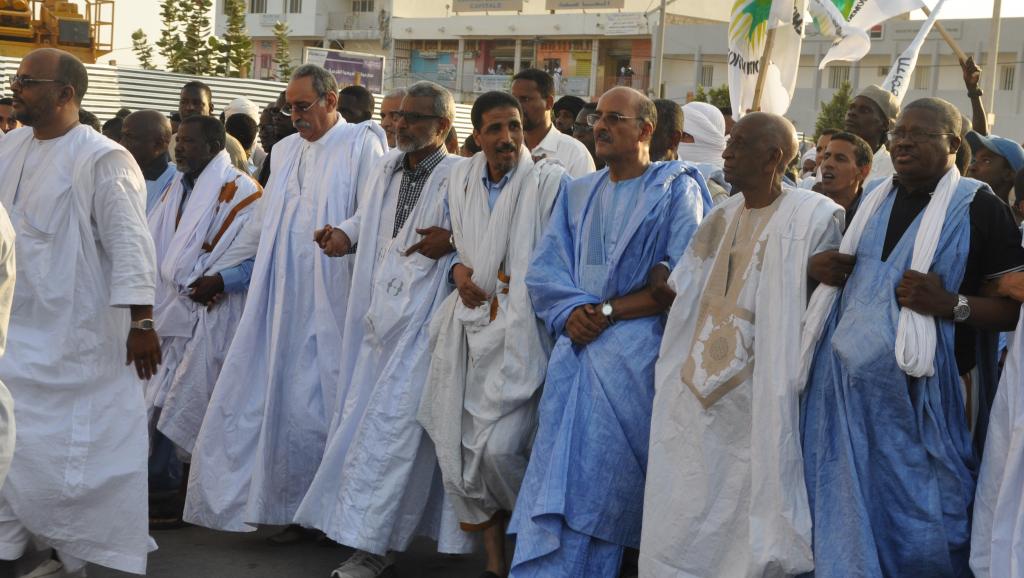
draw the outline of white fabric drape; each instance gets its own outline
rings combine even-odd
[[[696,163],[706,163],[721,167],[724,161],[721,156],[727,143],[724,116],[718,108],[708,103],[694,101],[683,106],[683,131],[694,138],[694,143],[680,143],[677,150],[680,160]]]

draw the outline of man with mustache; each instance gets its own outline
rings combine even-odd
[[[366,189],[371,172],[387,146],[383,132],[375,123],[349,124],[336,112],[337,88],[334,76],[319,66],[305,64],[296,69],[288,85],[283,111],[289,114],[298,132],[274,145],[272,174],[259,210],[239,232],[239,247],[258,241],[258,248],[244,311],[225,360],[193,452],[185,512],[187,522],[229,531],[253,531],[258,524],[290,525],[320,463],[340,384],[337,352],[345,322],[352,268],[352,257],[331,258],[319,251],[314,241],[323,241],[325,224],[340,224],[355,214],[359,191]],[[293,528],[274,538],[276,542],[292,542],[302,534]]]
[[[17,446],[0,498],[0,559],[16,560],[32,541],[56,553],[33,573],[37,576],[79,575],[88,561],[129,573],[144,574],[151,545],[146,526],[147,440],[146,413],[140,380],[152,377],[161,361],[159,342],[153,323],[155,264],[153,244],[145,220],[145,181],[136,163],[126,149],[79,122],[79,109],[89,83],[86,68],[73,54],[46,47],[25,55],[11,81],[15,114],[29,128],[12,132],[0,141],[0,174],[8,176],[0,186],[0,201],[8,209],[17,237],[17,284],[6,342],[7,354],[0,361],[0,376],[16,402]]]
[[[564,134],[552,124],[551,113],[554,102],[554,84],[551,75],[539,69],[529,68],[520,71],[513,78],[511,93],[520,103],[523,114],[524,143],[535,158],[551,158],[557,160],[564,166],[571,177],[576,178],[594,171],[595,167],[593,159],[581,143],[568,135]]]
[[[678,161],[651,163],[649,153],[651,137],[658,120],[654,102],[633,88],[616,87],[603,94],[588,122],[594,129],[597,153],[608,164],[606,169],[571,182],[558,197],[525,279],[532,305],[548,332],[558,337],[551,352],[539,409],[539,426],[509,530],[518,537],[511,573],[514,577],[614,578],[620,575],[625,549],[639,549],[648,435],[654,390],[654,365],[661,340],[665,307],[657,301],[647,283],[648,272],[661,262],[673,268],[712,202],[697,169]]]
[[[353,280],[341,345],[340,391],[323,460],[297,515],[297,522],[320,529],[331,539],[357,551],[331,574],[336,578],[371,578],[386,572],[394,562],[393,552],[405,551],[415,536],[423,534],[438,542],[439,552],[467,553],[473,545],[459,529],[442,487],[434,482],[439,473],[433,447],[416,419],[430,355],[428,321],[452,289],[447,279],[451,263],[450,226],[445,202],[451,170],[460,157],[449,156],[442,144],[456,113],[454,101],[447,89],[428,81],[411,85],[395,114],[397,148],[380,159],[362,195],[368,200],[353,217],[320,233],[322,249],[327,256],[340,257],[355,251]]]
[[[458,256],[451,273],[457,292],[448,296],[433,318],[436,340],[419,418],[434,443],[446,488],[464,531],[482,532],[487,558],[486,576],[506,577],[505,525],[515,501],[526,466],[536,418],[536,405],[551,344],[530,303],[524,280],[530,256],[545,227],[555,199],[569,179],[560,164],[545,160],[535,161],[523,143],[523,118],[518,100],[503,92],[488,92],[476,99],[472,108],[473,136],[483,151],[455,166],[448,185],[448,204],[451,211],[452,237]]]
[[[838,246],[842,233],[841,210],[833,201],[811,191],[783,186],[782,171],[797,154],[796,134],[791,122],[778,115],[749,112],[734,125],[724,156],[724,173],[735,192],[704,220],[674,272],[672,283],[678,294],[670,310],[656,370],[657,393],[654,400],[640,564],[640,576],[792,576],[812,569],[808,515],[799,468],[798,417],[799,389],[792,387],[799,373],[800,320],[808,300],[807,267],[809,254]],[[781,494],[792,501],[774,499]]]
[[[888,137],[896,174],[866,192],[838,250],[823,253],[835,261],[833,269],[823,276],[806,313],[803,361],[810,367],[802,402],[801,425],[804,469],[813,525],[815,575],[822,578],[844,576],[968,576],[970,509],[974,494],[975,457],[960,376],[977,366],[981,375],[996,374],[995,331],[1013,330],[1021,305],[1011,298],[982,296],[982,285],[1024,268],[1020,234],[1007,206],[983,183],[960,175],[953,162],[961,142],[961,115],[953,105],[941,99],[925,98],[907,104]],[[980,411],[976,427],[979,445],[987,424],[987,412]]]
[[[380,113],[380,126],[385,132],[387,136],[389,147],[393,149],[397,146],[395,131],[398,119],[397,111],[400,109],[403,100],[406,94],[406,88],[397,88],[385,95],[381,102]]]

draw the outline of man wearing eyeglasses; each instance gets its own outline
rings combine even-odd
[[[321,250],[337,258],[355,251],[353,281],[341,344],[340,379],[344,400],[335,410],[323,460],[296,517],[296,522],[322,530],[331,539],[357,551],[331,574],[336,578],[369,578],[378,576],[394,564],[393,552],[406,550],[414,536],[424,535],[438,542],[439,552],[464,554],[473,548],[468,536],[460,531],[440,486],[432,482],[438,474],[436,453],[415,417],[428,372],[430,319],[451,289],[446,277],[453,257],[445,199],[451,170],[460,157],[449,156],[442,143],[454,119],[455,105],[450,92],[435,83],[423,81],[411,85],[395,114],[398,149],[389,152],[376,165],[363,196],[368,200],[352,218],[322,233]]]
[[[518,537],[511,575],[518,577],[584,576],[594,578],[618,578],[626,549],[631,549],[628,566],[635,567],[635,550],[639,548],[649,429],[654,391],[654,366],[664,327],[664,306],[655,299],[647,282],[648,272],[661,262],[673,268],[711,205],[710,194],[695,167],[676,161],[651,163],[648,147],[658,120],[654,102],[633,88],[616,87],[603,94],[588,122],[594,129],[597,154],[606,161],[608,168],[571,182],[556,200],[549,224],[536,250],[525,279],[532,305],[548,332],[556,336],[539,405],[539,424],[529,464],[509,530]]]
[[[9,387],[16,404],[17,446],[10,472],[0,496],[0,559],[17,560],[32,540],[56,551],[35,573],[40,576],[82,572],[87,561],[131,573],[144,574],[151,543],[147,530],[147,421],[140,380],[152,377],[161,361],[160,343],[152,319],[155,277],[154,247],[145,220],[146,187],[142,173],[127,150],[78,122],[79,107],[88,85],[87,69],[73,55],[54,49],[38,49],[25,56],[11,80],[15,115],[32,130],[15,131],[0,141],[0,169],[6,177],[0,188],[0,201],[8,209],[17,234],[17,281],[5,355],[0,361],[0,378]]]
[[[259,524],[290,524],[323,456],[329,422],[336,406],[340,386],[337,352],[346,318],[353,259],[324,256],[317,246],[324,224],[340,224],[354,214],[371,172],[386,148],[385,136],[376,124],[349,125],[337,113],[337,87],[334,77],[320,66],[302,65],[292,75],[281,112],[289,114],[298,133],[274,144],[272,173],[257,213],[239,230],[239,247],[259,240],[245,307],[216,385],[194,450],[185,511],[185,520],[218,530],[251,531]],[[306,535],[297,528],[290,528],[272,538],[275,543],[292,543]]]
[[[1009,209],[980,181],[961,177],[954,163],[960,142],[961,114],[948,101],[927,97],[906,105],[888,139],[896,174],[865,193],[838,252],[827,252],[814,258],[832,259],[833,271],[816,279],[821,281],[805,318],[805,358],[811,364],[801,411],[804,470],[812,514],[816,577],[883,575],[968,576],[969,516],[974,490],[976,460],[970,429],[973,420],[979,448],[987,426],[987,408],[995,391],[995,332],[1013,330],[1021,305],[1011,298],[983,296],[983,285],[1010,272],[1024,270],[1024,248]],[[960,376],[978,366],[980,397],[962,389]],[[978,408],[976,421],[965,409]]]
[[[595,170],[594,161],[580,142],[558,130],[552,122],[551,113],[554,102],[554,82],[551,76],[542,70],[531,68],[527,68],[514,75],[510,93],[519,100],[523,111],[524,143],[535,158],[552,158],[561,163],[571,177],[577,178]]]

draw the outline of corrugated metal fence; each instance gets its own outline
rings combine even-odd
[[[117,110],[123,107],[133,110],[154,109],[168,114],[177,110],[181,85],[191,80],[201,80],[212,88],[215,111],[223,110],[232,99],[246,97],[262,107],[276,99],[279,92],[285,88],[286,83],[248,79],[192,76],[167,72],[97,65],[86,65],[89,75],[89,87],[83,102],[83,108],[97,115],[102,122],[114,116]],[[470,115],[471,105],[457,104],[455,125],[460,138],[464,138],[472,129]],[[10,93],[7,79],[17,71],[20,59],[0,56],[0,72],[2,76],[2,94],[9,97]],[[382,97],[377,95],[375,119]]]

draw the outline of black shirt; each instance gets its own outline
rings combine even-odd
[[[1024,251],[1020,229],[1016,225],[1009,207],[985,186],[981,186],[969,206],[970,229],[970,245],[963,279],[957,292],[969,296],[976,296],[984,282],[995,278],[1005,273],[1024,269]],[[930,200],[934,185],[914,193],[894,179],[897,188],[896,195],[890,216],[881,258],[886,260],[901,238],[920,212],[925,208]],[[965,324],[957,324],[955,328],[955,355],[961,376],[975,367],[975,329]]]

